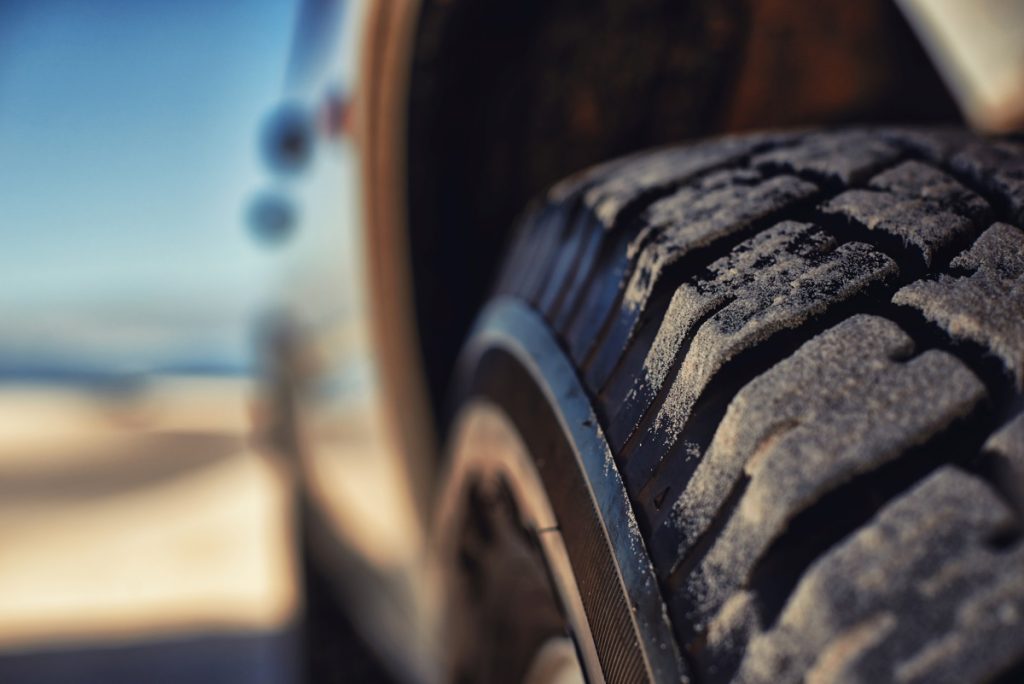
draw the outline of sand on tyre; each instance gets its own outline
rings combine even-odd
[[[572,675],[596,681],[799,682],[1007,682],[1024,680],[1024,215],[1024,145],[1013,140],[982,139],[961,131],[861,129],[732,137],[628,157],[590,170],[557,185],[527,212],[496,289],[462,355],[440,535],[450,563],[453,619],[491,649],[454,650],[450,665],[456,677],[494,676],[496,657],[511,682],[538,671],[539,655],[571,643]],[[523,568],[519,591],[499,576],[512,547]]]

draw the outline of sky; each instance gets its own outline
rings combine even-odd
[[[284,0],[138,2],[134,0],[40,0],[0,4],[0,368],[68,366],[137,372],[172,364],[244,369],[251,361],[249,325],[272,298],[282,270],[282,254],[254,241],[243,223],[247,201],[274,181],[259,159],[258,134],[263,119],[281,98],[297,3]]]

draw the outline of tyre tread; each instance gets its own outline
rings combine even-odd
[[[605,165],[558,185],[527,219],[510,257],[500,291],[525,298],[546,317],[589,391],[632,503],[681,646],[702,681],[863,681],[868,678],[932,681],[959,671],[978,681],[1017,671],[1024,659],[1024,629],[1007,627],[1024,613],[1020,534],[1024,480],[1024,212],[1024,145],[983,139],[956,130],[859,130],[742,136],[642,154]],[[995,617],[983,608],[1000,601],[1010,607]],[[907,553],[880,551],[897,538]],[[917,626],[905,624],[915,610],[923,617]],[[864,584],[882,572],[889,582]]]

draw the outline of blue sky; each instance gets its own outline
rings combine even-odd
[[[41,0],[0,4],[0,245],[0,364],[72,364],[131,371],[168,363],[247,364],[247,325],[271,295],[280,255],[252,241],[242,222],[247,200],[270,182],[258,159],[257,136],[261,120],[280,99],[296,6],[287,0],[223,1]]]

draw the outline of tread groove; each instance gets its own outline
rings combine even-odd
[[[848,535],[863,526],[882,508],[944,465],[954,464],[969,471],[984,439],[969,429],[977,426],[985,435],[992,429],[991,418],[983,406],[967,418],[958,421],[925,443],[901,455],[898,459],[864,475],[831,492],[791,521],[787,534],[777,540],[756,563],[747,586],[757,595],[762,621],[768,629],[775,625],[782,609],[809,565]],[[816,523],[822,519],[830,520],[828,527]]]
[[[813,316],[798,327],[781,331],[741,354],[724,366],[715,377],[714,382],[696,403],[690,417],[680,432],[678,438],[655,467],[651,477],[641,485],[640,501],[644,499],[642,494],[659,483],[659,469],[672,459],[678,460],[684,453],[705,454],[732,400],[751,380],[772,368],[806,342],[854,315],[866,313],[875,313],[881,310],[880,303],[891,288],[879,283],[873,290],[866,291],[850,300],[836,304],[821,314]],[[682,473],[675,473],[684,489],[696,466]],[[657,519],[657,526],[665,521],[666,514]]]
[[[650,298],[651,303],[640,314],[641,319],[646,316],[655,321],[661,320],[676,289],[686,282],[710,278],[709,265],[726,256],[739,245],[763,232],[774,225],[795,215],[800,216],[823,197],[820,192],[805,199],[796,201],[780,209],[755,220],[747,227],[716,239],[709,245],[695,248],[665,270],[659,279]],[[631,345],[635,343],[640,325],[629,339],[626,349],[621,352],[611,370],[603,374],[592,386],[599,388],[596,393],[600,395],[621,367]],[[583,370],[588,371],[593,360],[592,356],[583,366]],[[594,354],[600,347],[603,342],[595,347]],[[632,274],[632,266],[627,276]],[[773,176],[764,180],[772,180]]]
[[[546,210],[530,215],[508,271],[519,276],[519,289],[552,325],[584,383],[613,453],[665,596],[674,630],[698,677],[723,682],[738,672],[747,641],[777,627],[785,607],[814,564],[945,465],[976,477],[1012,510],[1014,522],[990,534],[985,543],[992,553],[1018,552],[1024,539],[1024,501],[1001,473],[1006,457],[986,446],[992,437],[1024,411],[1024,350],[983,327],[969,337],[951,327],[959,305],[979,291],[986,295],[1024,280],[1017,261],[1008,266],[992,250],[1015,244],[1024,204],[1023,158],[1005,172],[985,166],[1013,154],[1012,148],[954,132],[854,130],[746,142],[743,154],[715,154],[713,145],[693,148],[696,161],[675,176],[665,168],[685,156],[675,149],[657,166],[656,153],[614,166],[606,175],[637,173],[613,187],[612,208],[591,203],[590,193],[608,179],[596,178],[548,206],[562,213],[557,234],[538,235]],[[676,504],[693,489],[704,491],[709,451],[720,455],[719,433],[745,389],[793,359],[806,345],[861,314],[905,333],[914,352],[889,357],[896,364],[940,358],[978,380],[971,386],[985,398],[955,416],[923,404],[912,409],[953,422],[917,423],[924,431],[841,479],[825,480],[808,500],[788,499],[784,515],[770,533],[720,591],[743,592],[758,626],[737,631],[724,646],[707,633],[708,610],[721,610],[720,598],[691,600],[688,587],[730,554],[715,545],[745,533],[740,516],[746,501],[772,489],[757,478],[775,446],[757,452],[699,513],[699,527],[673,528]],[[745,189],[785,178],[800,179],[817,189],[714,235],[703,245],[684,235],[699,213],[669,215],[680,223],[661,224],[659,201],[739,187],[737,198],[762,201]],[[805,300],[790,292],[806,274],[808,287],[837,288]],[[868,267],[862,252],[897,264],[898,270],[856,271]],[[951,296],[944,292],[973,277],[974,262],[990,270]],[[693,211],[716,211],[719,194]],[[942,301],[939,315],[928,310],[927,296]],[[676,378],[697,368],[697,374],[676,387]],[[778,427],[780,436],[801,424],[795,421]],[[986,246],[965,260],[962,256],[981,242]],[[1005,672],[1020,676],[1022,659]],[[829,250],[799,240],[825,240]],[[755,318],[775,306],[776,318]],[[700,154],[719,160],[701,166]],[[676,325],[662,339],[662,325]],[[994,232],[993,221],[1009,224]]]
[[[616,454],[621,467],[625,472],[637,448],[637,443],[641,436],[648,433],[655,420],[659,410],[666,400],[671,388],[669,383],[665,382],[660,386],[651,402],[643,412],[637,425],[626,435],[620,440],[615,439],[613,429],[609,429],[609,436],[612,441],[612,447]],[[696,334],[705,323],[734,300],[730,298],[725,300],[718,306],[714,307],[696,320],[693,326],[693,332],[685,337],[672,361],[668,376],[672,377],[677,375]]]

